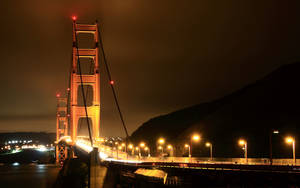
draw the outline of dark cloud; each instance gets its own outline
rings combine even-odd
[[[94,22],[97,18],[101,24],[104,44],[125,119],[131,132],[139,125],[151,117],[191,105],[218,98],[262,77],[284,63],[289,63],[299,60],[299,49],[300,37],[298,5],[298,1],[212,1],[208,0],[198,1],[194,0],[190,1],[169,0],[159,1],[118,0],[104,1],[73,1],[69,0],[59,1],[8,1],[2,2],[0,10],[1,72],[1,101],[0,116],[11,116],[11,121],[5,120],[5,124],[0,119],[0,130],[40,130],[55,131],[55,113],[56,107],[55,92],[67,88],[71,51],[71,37],[72,29],[70,15],[77,14],[80,22]],[[104,135],[118,135],[123,133],[103,69],[102,77],[102,115],[101,130]],[[37,117],[25,120],[23,124],[16,122],[18,118],[24,116]],[[46,118],[38,119],[39,114],[45,114],[53,119]]]

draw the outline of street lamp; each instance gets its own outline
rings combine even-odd
[[[116,142],[115,141],[116,148],[117,160],[118,158],[118,144],[120,143]]]
[[[245,140],[241,139],[239,141],[239,145],[243,146],[244,148],[244,156],[246,160],[246,163],[248,163],[247,150],[247,142]]]
[[[212,162],[213,157],[212,152],[212,144],[209,142],[208,142],[205,144],[207,145],[205,146],[210,148],[210,159]]]
[[[139,152],[138,153],[139,159],[141,156],[140,149],[141,148],[137,147],[134,149]]]
[[[272,135],[275,134],[279,134],[279,131],[277,130],[271,130],[269,135],[269,139],[270,151],[269,156],[270,160],[269,158],[270,162],[270,165],[272,165],[273,161],[272,152],[273,154],[272,149],[273,149],[272,144]]]
[[[191,157],[191,153],[190,146],[191,145],[185,144],[185,148],[188,148],[189,156],[190,157]]]
[[[144,142],[142,142],[138,145],[142,148],[144,148],[146,146]]]
[[[167,147],[168,150],[170,150],[170,156],[173,156],[173,146],[169,144]]]
[[[129,143],[128,148],[132,150],[131,151],[132,155],[134,155],[134,147],[131,143],[130,145]]]
[[[192,140],[196,142],[199,142],[200,140],[200,136],[198,134],[194,134],[192,137]]]
[[[150,152],[150,148],[146,147],[143,149],[148,152],[148,157],[151,157]]]
[[[200,140],[200,135],[196,134],[194,134],[193,136],[192,134],[190,146],[191,154],[192,152],[192,141],[197,142],[201,141]]]
[[[159,138],[158,143],[163,145],[165,143],[165,139],[163,138]]]
[[[163,155],[163,147],[162,146],[158,146],[158,149],[161,150],[161,151]]]
[[[143,142],[141,142],[140,145],[140,147],[143,147],[141,148],[145,147],[145,143]]]
[[[287,145],[288,144],[292,144],[293,150],[293,158],[295,165],[296,163],[295,148],[295,139],[292,137],[287,137],[286,140]]]

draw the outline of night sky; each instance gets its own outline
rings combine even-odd
[[[78,15],[78,22],[93,23],[96,19],[100,22],[104,45],[122,111],[130,133],[150,118],[196,104],[217,99],[261,78],[283,64],[300,61],[300,7],[298,1],[261,1],[250,1],[174,0],[125,0],[91,1],[57,0],[48,1],[34,0],[18,1],[10,0],[1,2],[0,7],[1,80],[0,105],[0,132],[11,131],[55,131],[56,100],[55,93],[67,89],[72,46],[72,15]],[[101,135],[125,135],[114,104],[105,71],[101,69],[101,89]]]

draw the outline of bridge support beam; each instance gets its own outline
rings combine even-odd
[[[56,162],[61,164],[68,156],[68,154],[67,147],[58,143],[59,142],[61,138],[68,135],[68,128],[67,109],[67,98],[61,96],[61,94],[58,94],[56,95],[57,99],[57,104],[56,123],[56,143],[57,141],[56,150]]]

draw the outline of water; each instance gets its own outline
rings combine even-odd
[[[3,188],[18,188],[22,187],[39,188],[51,188],[54,183],[57,177],[60,168],[59,167],[55,165],[35,164],[31,164],[21,165],[17,163],[13,163],[15,164],[7,165],[1,165],[0,168],[0,187]]]

